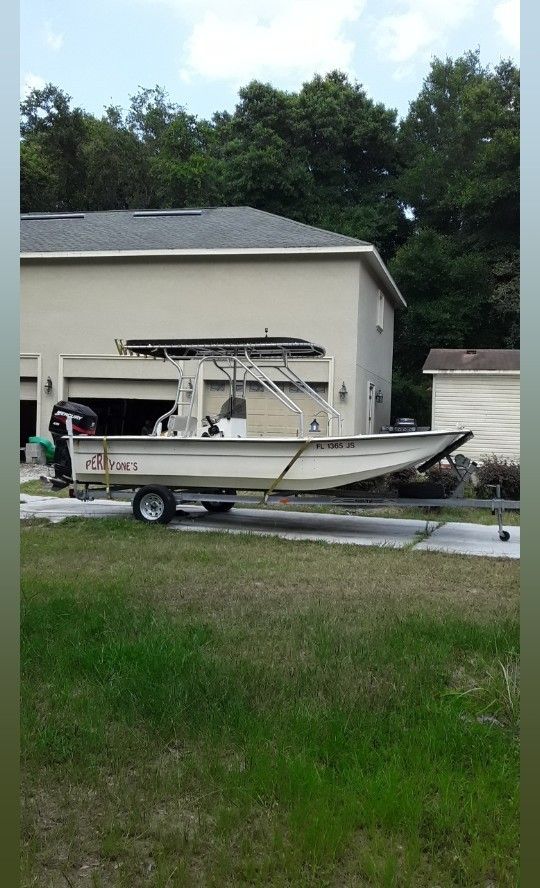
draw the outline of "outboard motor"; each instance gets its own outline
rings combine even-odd
[[[96,434],[96,430],[98,417],[92,409],[84,405],[68,401],[60,401],[53,406],[49,427],[55,446],[55,450],[53,463],[55,472],[55,477],[61,481],[63,487],[70,482],[72,473],[68,442],[62,438],[68,433],[66,424],[68,416],[72,418],[72,428],[75,435],[91,436]]]

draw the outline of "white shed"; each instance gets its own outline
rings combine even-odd
[[[520,457],[520,369],[519,350],[505,349],[431,349],[422,371],[432,375],[432,416],[431,425],[434,430],[459,426],[470,428],[475,436],[462,449],[463,453],[476,460],[481,460],[495,454],[499,457],[519,461]]]

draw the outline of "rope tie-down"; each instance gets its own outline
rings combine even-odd
[[[107,496],[110,497],[110,487],[109,466],[108,443],[105,435],[103,438],[103,452],[104,464],[105,484]]]
[[[260,502],[266,504],[270,495],[287,474],[294,464],[306,449],[313,439],[308,437],[300,446],[289,462],[278,477],[274,480],[268,489],[264,494]]]

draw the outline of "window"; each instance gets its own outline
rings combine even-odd
[[[377,322],[376,326],[378,331],[382,333],[383,329],[384,321],[384,294],[379,289],[377,297]]]

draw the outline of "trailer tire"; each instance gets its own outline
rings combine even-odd
[[[168,524],[176,514],[176,500],[173,492],[170,488],[159,485],[148,485],[138,489],[135,494],[132,505],[133,513],[135,518],[146,523],[155,524]]]
[[[214,502],[202,501],[201,503],[206,510],[210,513],[225,513],[229,511],[233,508],[234,504],[233,502]],[[237,491],[228,489],[219,489],[221,490],[209,491],[210,492],[218,494],[220,493],[228,495],[235,495]]]

